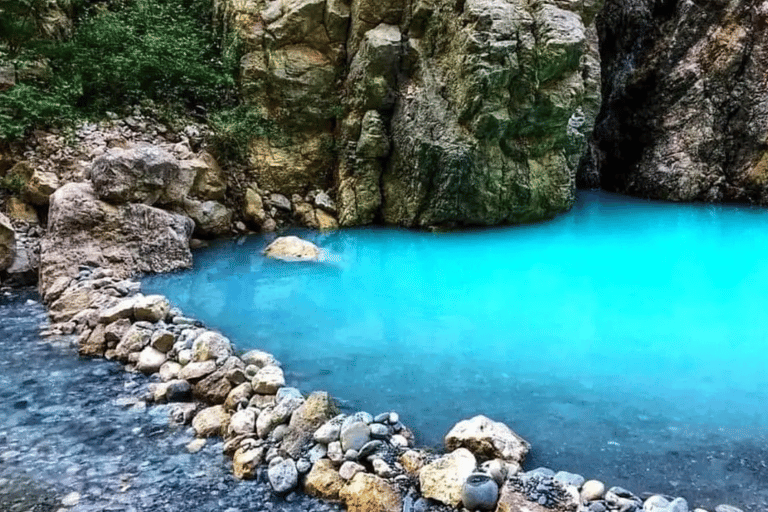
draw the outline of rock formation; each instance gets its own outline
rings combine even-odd
[[[596,126],[588,162],[580,174],[580,184],[641,196],[678,201],[742,201],[768,203],[768,91],[766,81],[768,62],[768,5],[754,2],[617,0],[608,0],[597,21],[601,44],[604,101]]]
[[[573,3],[554,0],[534,3],[499,0],[473,0],[455,3],[353,0],[350,5],[340,0],[306,0],[241,2],[222,0],[215,9],[225,30],[238,33],[245,52],[241,65],[241,91],[246,102],[273,125],[250,142],[250,186],[289,196],[334,186],[341,225],[365,224],[378,220],[408,226],[483,224],[528,221],[550,217],[571,207],[576,170],[599,105],[599,68],[594,17],[600,6],[599,0]],[[247,212],[254,222],[261,221],[260,207],[251,195]]]

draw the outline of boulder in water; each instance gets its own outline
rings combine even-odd
[[[445,438],[446,449],[451,450],[461,447],[466,448],[482,459],[492,459],[499,458],[506,461],[522,463],[530,448],[530,444],[503,423],[493,421],[481,414],[470,419],[459,422],[448,433]]]
[[[265,256],[286,261],[319,261],[322,253],[319,247],[312,243],[294,236],[287,236],[285,237],[280,237],[273,241],[264,251]]]

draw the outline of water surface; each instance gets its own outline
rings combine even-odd
[[[697,506],[731,502],[754,511],[768,509],[768,354],[768,212],[762,209],[730,206],[665,204],[594,192],[582,192],[573,210],[549,222],[534,225],[443,233],[432,233],[383,228],[360,228],[325,234],[298,232],[329,251],[331,261],[321,264],[292,264],[264,259],[260,252],[270,240],[262,236],[218,243],[196,253],[194,271],[144,279],[145,291],[163,292],[186,312],[225,332],[242,349],[254,347],[274,352],[287,369],[289,383],[305,391],[324,389],[344,400],[347,410],[398,411],[423,444],[436,445],[456,421],[481,413],[506,423],[534,445],[528,466],[544,465],[574,471],[632,489],[688,496]]]

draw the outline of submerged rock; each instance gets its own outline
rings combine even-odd
[[[286,261],[318,261],[321,256],[321,251],[316,245],[312,243],[294,236],[278,237],[263,251],[265,256]]]

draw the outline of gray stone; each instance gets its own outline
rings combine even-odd
[[[722,504],[715,507],[715,512],[743,512],[741,509],[734,506],[725,504]]]
[[[362,459],[370,456],[384,449],[385,445],[381,440],[373,440],[364,444],[359,450],[359,454],[358,458]]]
[[[211,374],[216,371],[216,365],[214,361],[208,360],[209,361],[190,362],[179,371],[179,378],[191,381],[197,381]]]
[[[315,431],[313,437],[315,441],[320,443],[329,444],[335,441],[338,441],[340,437],[341,425],[345,417],[344,415],[338,415],[325,423]]]
[[[341,466],[339,470],[339,474],[343,479],[348,481],[352,479],[354,475],[358,473],[365,472],[365,467],[353,461],[345,461]]]
[[[390,432],[388,427],[379,423],[372,423],[370,426],[370,436],[375,439],[386,439],[390,436]]]
[[[285,379],[282,369],[276,366],[266,366],[258,370],[251,383],[255,393],[264,394],[275,394],[281,387],[285,386]]]
[[[499,494],[499,488],[497,483],[490,475],[483,473],[474,473],[469,476],[462,487],[461,498],[464,507],[470,510],[494,510]]]
[[[295,462],[291,458],[280,461],[275,464],[270,463],[267,474],[270,484],[275,492],[279,494],[284,494],[290,491],[296,487],[298,483],[298,471]]]
[[[558,471],[553,478],[565,486],[565,487],[570,486],[580,487],[584,484],[585,480],[583,476],[577,474],[571,473],[564,471]]]
[[[166,357],[165,353],[161,352],[150,346],[146,346],[140,353],[136,368],[140,371],[147,374],[156,373],[166,361]]]
[[[343,451],[346,451],[350,449],[359,450],[367,443],[370,441],[371,428],[366,423],[360,422],[353,422],[341,428],[340,435],[341,446]]]

